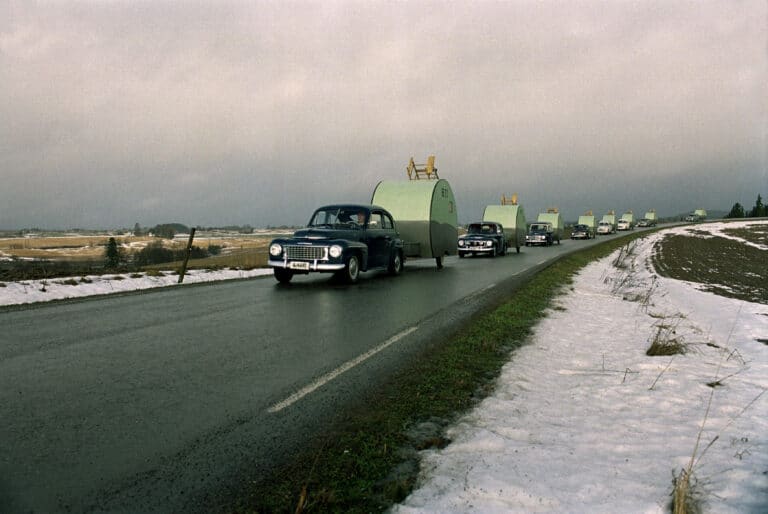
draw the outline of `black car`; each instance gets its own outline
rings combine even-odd
[[[551,223],[543,222],[535,222],[530,225],[527,235],[526,233],[526,240],[525,245],[528,246],[540,245],[549,246],[553,244],[553,229]]]
[[[348,284],[358,281],[359,272],[378,269],[386,270],[395,276],[401,272],[404,264],[403,246],[392,215],[383,208],[372,205],[343,204],[321,207],[314,212],[306,228],[295,232],[292,238],[276,238],[270,243],[268,264],[273,267],[275,278],[282,283],[288,283],[295,274],[307,274],[313,272],[333,273]]]
[[[588,225],[582,224],[578,224],[573,227],[571,235],[571,239],[590,239],[592,236],[591,231]]]
[[[461,259],[467,255],[480,254],[490,255],[492,257],[506,254],[506,242],[502,225],[494,222],[470,223],[467,228],[467,233],[458,238],[458,255]]]

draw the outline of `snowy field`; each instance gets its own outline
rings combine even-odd
[[[0,283],[0,306],[49,301],[53,300],[123,292],[160,287],[176,286],[178,282],[178,275],[168,272],[160,276],[151,276],[144,273],[132,274],[118,274],[79,276],[75,277]],[[190,270],[185,275],[183,284],[246,278],[272,274],[272,269],[233,270],[226,269],[213,271],[209,270]]]
[[[399,514],[460,512],[501,513],[563,512],[572,513],[669,513],[674,474],[688,466],[695,452],[692,483],[703,513],[768,513],[768,351],[768,305],[749,303],[699,291],[696,285],[655,276],[649,265],[654,243],[660,234],[639,241],[622,270],[613,265],[618,253],[583,268],[570,290],[537,328],[530,344],[518,350],[503,370],[494,393],[447,431],[452,443],[443,449],[422,451],[420,486],[394,511]],[[661,325],[673,327],[675,337],[687,344],[687,354],[652,358],[645,354]],[[705,229],[719,235],[723,224],[707,224]],[[696,234],[681,226],[663,233]],[[728,228],[746,225],[729,223]]]

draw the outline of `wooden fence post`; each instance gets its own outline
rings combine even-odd
[[[182,267],[179,273],[178,283],[182,283],[186,270],[188,262],[191,252],[192,245],[196,229],[193,227],[191,229],[187,245],[184,259]]]

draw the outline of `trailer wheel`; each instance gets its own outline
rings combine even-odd
[[[520,246],[518,244],[516,247],[516,253],[518,253],[519,255],[521,248],[520,250]]]
[[[437,256],[439,257],[435,257],[437,269],[442,269],[443,267],[443,260],[442,256]]]
[[[392,255],[388,267],[388,273],[392,275],[398,275],[402,272],[403,266],[402,257],[400,251],[395,250]]]
[[[293,276],[293,272],[289,269],[274,267],[274,275],[277,281],[282,284],[286,284],[290,282]]]
[[[502,246],[500,254],[501,256],[505,256],[507,252],[507,248],[505,240],[502,244]]]

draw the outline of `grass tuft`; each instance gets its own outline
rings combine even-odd
[[[684,342],[684,337],[676,334],[677,324],[669,324],[660,322],[655,325],[656,329],[651,339],[651,343],[645,354],[649,356],[666,356],[681,355],[687,353],[689,345]]]

